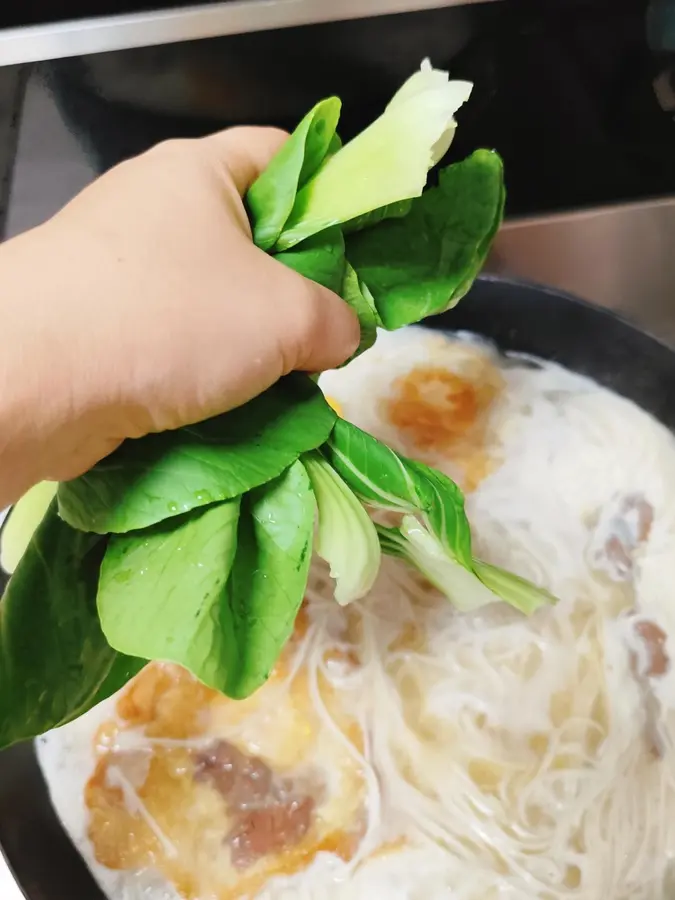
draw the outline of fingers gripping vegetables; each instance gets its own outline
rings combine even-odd
[[[290,634],[304,594],[313,550],[329,562],[340,604],[364,597],[376,579],[383,551],[415,566],[461,610],[502,599],[526,613],[554,599],[528,582],[474,559],[461,491],[444,475],[403,457],[338,417],[311,379],[294,374],[239,409],[191,427],[126,442],[113,455],[73,482],[35,488],[13,509],[6,531],[3,563],[16,568],[0,607],[0,746],[31,737],[74,718],[117,690],[151,658],[181,663],[205,683],[233,697],[246,697],[266,680]],[[503,214],[504,194],[501,160],[485,149],[440,171],[437,186],[425,189],[429,171],[448,150],[456,128],[454,113],[469,98],[471,86],[425,64],[396,94],[380,118],[344,147],[337,133],[341,101],[332,97],[314,106],[245,198],[256,244],[280,262],[338,292],[359,316],[362,336],[359,354],[373,344],[378,328],[394,329],[450,308],[466,293],[482,266]],[[401,514],[397,528],[375,526],[367,509],[386,509]]]

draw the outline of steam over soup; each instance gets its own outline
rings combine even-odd
[[[380,337],[375,348],[339,372],[325,373],[321,386],[340,414],[396,448],[448,472],[465,490],[478,556],[533,580],[561,599],[528,619],[502,603],[462,615],[404,564],[388,559],[371,594],[345,609],[332,601],[333,582],[317,560],[294,634],[269,682],[247,701],[228,701],[172,665],[151,664],[115,698],[39,741],[39,755],[58,814],[101,885],[114,900],[233,900],[246,897],[258,900],[521,900],[671,898],[675,895],[675,715],[673,572],[675,568],[675,441],[669,432],[635,405],[556,365],[500,356],[481,342],[415,328]]]

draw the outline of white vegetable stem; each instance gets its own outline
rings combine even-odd
[[[336,581],[335,598],[340,605],[346,605],[365,596],[371,589],[379,571],[381,560],[381,550],[376,529],[367,511],[344,481],[319,453],[305,455],[302,460],[310,479],[317,503],[319,518],[316,553],[330,565],[330,575]]]
[[[277,244],[277,250],[283,250],[328,227],[345,222],[383,206],[419,196],[426,185],[428,172],[448,150],[456,130],[455,113],[470,97],[472,84],[464,81],[450,81],[447,72],[435,69],[425,59],[420,70],[408,79],[394,96],[381,116],[328,160],[298,194],[292,213]]]
[[[42,482],[29,489],[14,506],[11,510],[4,528],[0,548],[0,565],[7,574],[12,574],[23,556],[34,533],[44,516],[56,493],[57,487],[57,482]]]
[[[459,611],[468,612],[489,604],[499,602],[501,598],[480,582],[473,572],[469,571],[452,558],[437,538],[430,533],[414,516],[406,515],[401,521],[400,532],[407,542],[407,556],[430,582],[442,592]]]

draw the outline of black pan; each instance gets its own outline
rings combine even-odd
[[[559,363],[594,380],[635,402],[675,432],[675,351],[610,312],[546,288],[488,277],[480,279],[457,309],[428,323],[434,328],[473,331],[492,339],[501,349],[535,355]],[[47,790],[39,770],[32,745],[20,745],[0,754],[0,845],[28,900],[103,900],[103,896],[61,828],[49,802]]]

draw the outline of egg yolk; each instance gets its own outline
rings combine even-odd
[[[482,365],[477,377],[469,379],[441,366],[421,364],[394,383],[392,393],[384,402],[383,414],[410,446],[410,452],[428,459],[433,463],[439,456],[453,462],[458,468],[464,490],[471,491],[490,473],[492,464],[486,449],[486,414],[503,385],[501,377],[492,365]]]
[[[343,409],[341,404],[334,397],[330,396],[326,396],[325,399],[329,406],[336,412],[338,416],[343,417]]]

